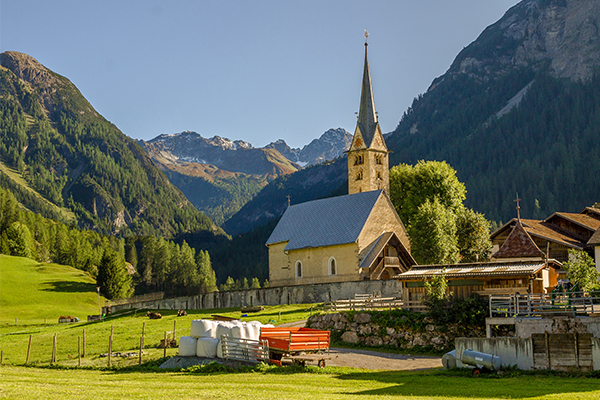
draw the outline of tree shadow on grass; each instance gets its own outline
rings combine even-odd
[[[592,378],[569,378],[550,376],[525,375],[517,377],[509,377],[496,379],[490,378],[479,378],[468,376],[450,376],[434,371],[424,373],[384,371],[385,372],[363,372],[338,375],[337,379],[348,380],[368,380],[392,384],[390,386],[383,388],[353,392],[348,394],[378,396],[426,397],[438,398],[471,398],[475,399],[498,398],[528,399],[542,397],[554,394],[561,394],[561,398],[569,398],[571,393],[581,393],[598,391],[600,387],[597,380]],[[596,394],[590,393],[592,399]]]
[[[41,290],[45,291],[56,292],[64,292],[73,293],[78,292],[83,293],[85,292],[96,293],[96,285],[93,283],[89,283],[69,281],[56,281],[54,282],[47,282]]]

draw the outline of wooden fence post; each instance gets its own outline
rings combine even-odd
[[[109,340],[108,360],[108,365],[110,368],[111,364],[112,349],[113,339],[113,330],[114,326],[111,325],[111,334]]]
[[[164,358],[166,358],[167,352],[167,331],[165,331],[164,334]]]
[[[176,340],[176,324],[177,320],[174,320],[173,336],[173,340],[177,341]]]
[[[141,365],[142,361],[142,356],[144,340],[144,336],[141,336],[140,339],[140,344],[139,361],[139,365]]]
[[[57,335],[55,332],[53,340],[52,361],[52,363],[56,363],[57,359]]]
[[[30,353],[32,342],[32,335],[30,335],[28,347],[27,352],[26,360],[25,364],[28,364],[29,362]]]
[[[142,336],[145,336],[145,322],[143,322],[142,332]]]
[[[86,349],[86,338],[85,327],[83,330],[82,347],[82,357],[84,357],[85,359]]]
[[[81,365],[81,337],[78,336],[78,367],[82,366]]]
[[[3,364],[3,350],[1,350],[0,353],[0,365]]]

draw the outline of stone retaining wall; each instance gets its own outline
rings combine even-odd
[[[426,324],[424,329],[415,329],[404,326],[402,317],[396,321],[390,321],[383,327],[371,321],[371,313],[365,312],[354,313],[350,312],[341,312],[333,314],[325,314],[312,316],[307,323],[307,327],[329,330],[333,333],[341,334],[341,340],[348,343],[369,346],[392,346],[406,349],[421,348],[429,348],[439,351],[450,350],[454,348],[454,342],[457,337],[465,336],[474,337],[485,337],[485,329],[481,327],[470,328],[457,325],[436,326],[427,316],[423,320]]]

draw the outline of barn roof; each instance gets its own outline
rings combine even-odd
[[[529,257],[544,257],[545,254],[541,251],[524,228],[519,218],[514,228],[498,251],[492,256],[495,258],[506,258]]]
[[[305,248],[329,246],[356,242],[372,210],[383,191],[377,190],[311,201],[288,207],[266,243],[268,245],[288,241],[285,250],[291,250]]]
[[[428,279],[436,275],[440,275],[445,273],[446,278],[472,278],[492,276],[505,276],[528,275],[536,273],[547,264],[543,261],[518,261],[516,262],[489,262],[462,264],[438,265],[432,265],[414,266],[408,271],[394,277],[394,279],[405,280],[411,280]],[[559,268],[563,265],[554,260],[549,260],[549,264],[555,268]]]
[[[587,243],[590,246],[596,246],[600,245],[600,228],[599,228],[590,239]]]

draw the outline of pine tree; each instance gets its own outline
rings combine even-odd
[[[100,287],[101,292],[106,298],[111,299],[125,298],[129,295],[131,288],[131,284],[132,280],[125,267],[124,260],[120,259],[117,253],[111,250],[106,250],[100,262],[98,269],[97,285]]]

